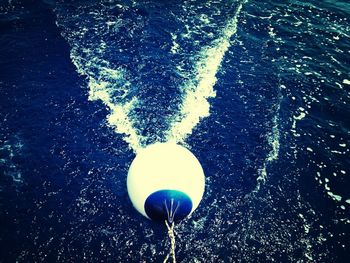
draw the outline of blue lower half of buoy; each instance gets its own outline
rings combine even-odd
[[[149,218],[156,221],[163,221],[167,220],[170,222],[176,221],[180,221],[191,213],[192,207],[192,201],[188,195],[183,192],[175,190],[159,190],[149,195],[145,202],[145,211]]]

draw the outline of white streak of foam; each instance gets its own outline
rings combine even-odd
[[[278,114],[274,116],[273,121],[273,126],[271,131],[269,135],[268,136],[268,142],[271,148],[266,158],[262,168],[257,172],[259,172],[259,176],[257,178],[257,185],[254,191],[252,192],[257,192],[260,188],[261,184],[265,183],[267,178],[267,165],[275,160],[277,160],[279,155],[280,143],[280,136],[279,127]],[[280,107],[278,103],[277,113],[278,112]]]
[[[139,137],[134,128],[129,116],[130,111],[137,100],[135,97],[131,101],[122,103],[112,103],[112,95],[108,86],[111,85],[107,82],[98,82],[94,79],[90,77],[89,80],[89,100],[93,101],[96,100],[100,100],[107,106],[110,111],[110,113],[107,118],[108,123],[113,127],[117,133],[126,135],[123,139],[128,143],[130,148],[137,152],[141,148],[140,143]]]
[[[88,77],[89,95],[89,100],[93,101],[100,100],[108,108],[110,112],[107,118],[108,123],[114,128],[117,133],[125,135],[123,140],[127,142],[130,148],[137,152],[141,147],[139,135],[137,133],[129,116],[130,112],[137,100],[135,97],[128,101],[124,99],[127,94],[130,83],[125,80],[123,69],[113,69],[108,67],[108,62],[104,61],[97,62],[95,61],[88,61],[84,68],[82,61],[79,58],[79,56],[75,56],[76,49],[75,51],[73,47],[71,54],[71,58],[78,71],[80,74]],[[89,74],[89,68],[98,68],[98,74]],[[117,96],[113,93],[118,90],[122,95]]]
[[[342,83],[348,85],[350,85],[350,80],[346,79],[344,79]]]
[[[225,54],[230,46],[230,38],[236,33],[239,14],[245,1],[243,1],[238,7],[234,16],[228,23],[221,33],[221,37],[214,41],[211,46],[202,49],[199,55],[199,59],[195,67],[195,78],[185,84],[184,88],[185,92],[183,102],[181,106],[179,115],[174,118],[166,137],[167,141],[182,142],[190,135],[195,126],[199,123],[201,119],[210,116],[210,105],[207,99],[216,97],[216,93],[213,87],[217,80],[216,76]]]

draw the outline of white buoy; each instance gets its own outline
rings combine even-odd
[[[158,221],[163,221],[168,220],[169,222],[178,221],[190,215],[198,206],[203,196],[205,185],[205,178],[203,170],[197,158],[187,149],[179,145],[172,143],[156,143],[141,150],[134,159],[129,169],[127,180],[127,187],[129,196],[134,206],[141,214],[150,219]]]

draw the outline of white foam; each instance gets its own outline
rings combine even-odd
[[[277,115],[274,117],[272,131],[270,136],[269,137],[268,141],[272,148],[268,155],[267,160],[268,161],[270,162],[277,159],[279,154],[280,142],[279,144],[280,138],[280,133],[278,127],[278,117]],[[278,109],[279,111],[279,108]]]
[[[274,33],[274,28],[270,26],[268,28],[268,33],[271,38],[274,38],[276,35],[275,31]]]
[[[71,58],[79,73],[88,77],[89,95],[89,100],[93,101],[100,100],[109,109],[110,113],[107,118],[108,123],[114,128],[117,133],[124,134],[123,140],[127,142],[130,148],[137,152],[141,147],[140,138],[133,126],[133,123],[129,117],[130,112],[137,100],[135,97],[130,100],[125,99],[131,84],[125,79],[125,70],[121,68],[115,69],[109,67],[109,63],[106,61],[90,61],[85,64],[81,62],[81,58],[77,55],[75,55],[76,51],[73,47],[71,54]],[[92,74],[89,72],[90,68],[98,68],[98,74]],[[117,91],[118,95],[115,94]]]
[[[6,140],[0,143],[0,150],[2,153],[2,157],[4,157],[0,159],[0,164],[2,167],[4,176],[9,176],[14,182],[19,183],[23,183],[22,173],[16,162],[14,161],[14,157],[20,156],[22,153],[22,149],[24,145],[18,135],[14,135],[8,140]]]
[[[340,202],[342,199],[343,198],[339,195],[337,195],[330,191],[328,191],[327,194],[335,201],[336,201]]]
[[[171,50],[170,50],[172,54],[176,54],[178,51],[180,46],[179,45],[176,41],[177,39],[177,35],[173,33],[171,33],[172,43],[172,45]]]
[[[102,26],[98,24],[93,28],[87,28],[84,23],[71,31],[69,27],[62,35],[67,39],[71,46],[71,60],[76,67],[78,72],[86,77],[88,81],[89,93],[89,100],[102,102],[110,112],[107,118],[108,124],[112,126],[117,133],[124,134],[123,139],[128,143],[130,148],[136,152],[143,147],[144,138],[140,135],[133,122],[134,116],[130,116],[134,107],[138,103],[137,98],[131,98],[129,91],[132,87],[127,80],[127,72],[123,67],[115,68],[112,64],[105,60],[103,55],[109,44],[99,37],[100,30],[108,32],[117,30],[121,25],[121,21],[107,20]],[[238,6],[233,16],[222,30],[219,38],[213,41],[209,46],[202,48],[198,56],[198,59],[194,66],[193,78],[182,86],[183,96],[183,101],[178,114],[172,118],[165,139],[169,141],[183,142],[202,118],[209,116],[210,112],[210,106],[208,99],[217,96],[213,88],[217,80],[216,74],[219,69],[225,54],[230,46],[230,38],[237,32],[237,19],[243,5],[246,1],[242,1]],[[172,44],[170,52],[175,54],[182,50],[177,40],[180,35],[171,34]],[[203,14],[200,17],[200,22],[206,25],[211,22],[208,17]],[[92,10],[88,12],[98,21],[101,14],[97,11]],[[92,43],[88,32],[96,33],[96,39]],[[189,32],[189,25],[185,25]]]
[[[341,90],[343,87],[340,83],[336,82],[335,83]]]
[[[345,153],[335,150],[331,150],[331,153],[339,154],[343,154]]]
[[[277,160],[279,155],[280,143],[280,136],[279,127],[278,129],[279,124],[278,115],[275,115],[273,122],[272,130],[268,136],[268,142],[271,147],[271,149],[268,154],[266,158],[262,168],[258,170],[259,174],[258,178],[257,179],[257,185],[254,191],[253,192],[259,191],[261,183],[265,183],[267,178],[267,165],[275,160]],[[280,105],[279,103],[278,105],[277,112],[279,111]]]
[[[232,19],[227,24],[221,33],[221,37],[217,39],[209,46],[202,49],[199,55],[199,59],[195,66],[194,79],[187,82],[183,88],[184,92],[182,105],[180,107],[180,113],[176,116],[173,119],[166,137],[166,141],[182,142],[182,144],[189,134],[190,135],[195,126],[200,122],[200,120],[210,115],[210,106],[208,99],[217,96],[214,87],[217,80],[216,75],[219,69],[225,54],[230,46],[230,40],[237,30],[237,22],[239,14],[243,5],[244,1],[238,7]]]
[[[137,152],[141,148],[140,144],[140,140],[138,135],[136,131],[133,127],[133,124],[129,117],[130,110],[137,100],[134,98],[130,101],[123,102],[117,103],[113,103],[113,97],[110,90],[110,84],[103,81],[102,82],[98,82],[91,77],[89,81],[89,86],[90,90],[89,93],[89,100],[100,100],[107,106],[110,111],[110,113],[107,118],[109,124],[114,127],[115,131],[120,134],[125,134],[124,140],[129,144],[130,148]]]
[[[350,85],[350,80],[346,79],[344,79],[342,83],[348,85]]]
[[[294,116],[292,117],[296,120],[303,120],[301,119],[305,118],[306,115],[305,112],[301,112],[298,116]]]

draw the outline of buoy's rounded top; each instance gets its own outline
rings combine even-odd
[[[204,193],[205,179],[202,167],[196,157],[187,149],[179,145],[172,143],[156,143],[141,150],[137,155],[130,166],[127,181],[128,192],[131,200],[134,206],[140,213],[149,218],[155,220],[164,220],[164,217],[169,218],[169,213],[174,221],[181,220],[193,212],[197,207]]]

